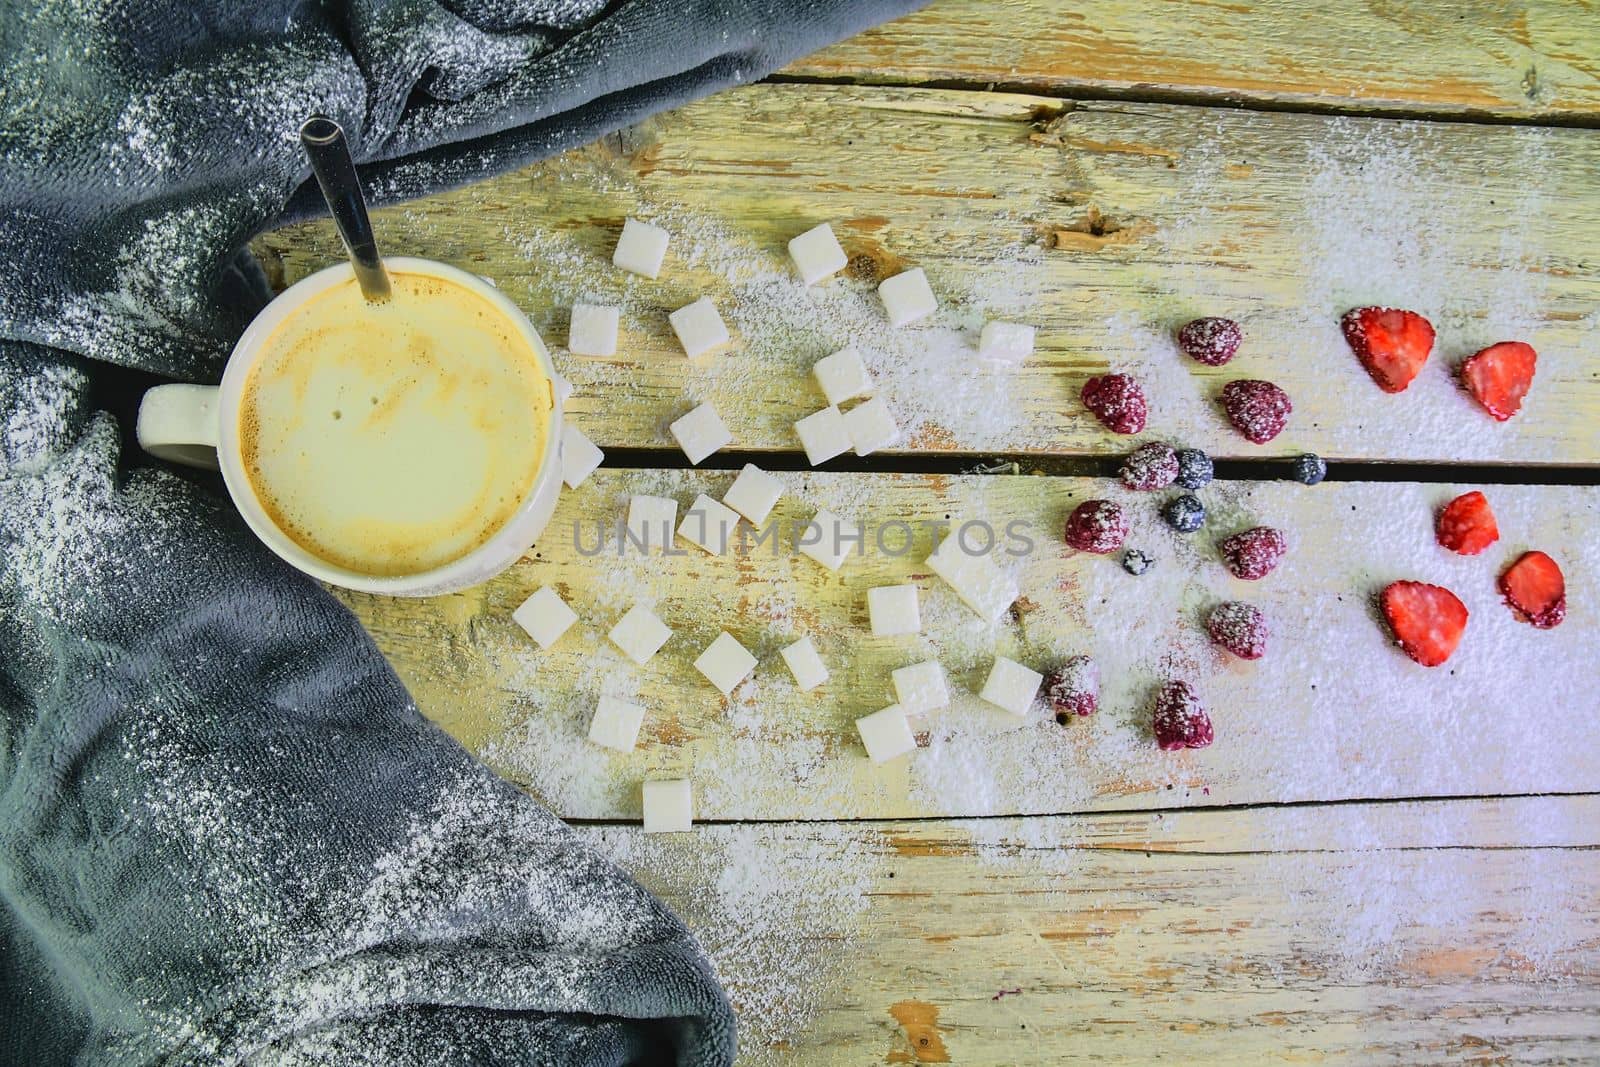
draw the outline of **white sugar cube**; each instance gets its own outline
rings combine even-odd
[[[624,752],[632,751],[635,746],[645,713],[645,708],[611,697],[601,697],[591,720],[588,738],[597,744]]]
[[[619,312],[616,307],[576,304],[571,309],[568,350],[573,354],[588,356],[611,356],[616,353],[617,347]]]
[[[702,653],[694,662],[695,668],[703,675],[726,697],[756,666],[758,660],[724,630]]]
[[[625,222],[613,256],[614,266],[651,279],[657,278],[666,253],[670,237],[667,231],[661,228],[629,217]]]
[[[985,324],[981,332],[978,353],[979,358],[1016,364],[1023,361],[1033,352],[1035,339],[1035,328],[1030,325],[993,321]]]
[[[701,298],[669,314],[669,321],[688,358],[695,359],[727,343],[730,339],[730,335],[713,302],[707,296]]]
[[[891,671],[891,678],[899,706],[908,714],[917,714],[947,706],[950,700],[943,669],[937,660],[930,660]]]
[[[874,384],[855,347],[847,347],[817,361],[813,367],[813,374],[831,406],[836,406],[843,402],[872,392]]]
[[[513,612],[512,618],[542,649],[548,649],[564,634],[577,619],[576,615],[552,587],[546,586],[536,591]]]
[[[703,403],[670,424],[669,429],[692,465],[696,465],[721,448],[732,442],[733,436],[710,403]]]
[[[794,426],[810,465],[816,466],[848,451],[852,444],[844,417],[837,407],[831,405],[797,421]]]
[[[701,493],[690,506],[678,528],[678,534],[701,549],[714,555],[725,554],[739,518],[737,513],[706,495]]]
[[[605,453],[570,422],[564,422],[562,429],[560,448],[563,481],[569,488],[576,489],[602,462]]]
[[[920,629],[920,618],[917,586],[908,584],[872,588],[867,591],[867,599],[871,633],[875,636],[892,636],[917,633]]]
[[[780,651],[793,676],[797,687],[802,692],[811,690],[825,682],[830,676],[815,647],[809,634]]]
[[[929,315],[937,309],[937,302],[922,268],[914,268],[884,280],[878,288],[890,324],[896,327],[903,326]]]
[[[636,494],[630,497],[626,526],[629,540],[627,548],[648,552],[650,548],[663,549],[670,546],[676,522],[677,503],[674,499]]]
[[[917,745],[904,710],[897,705],[891,706],[858,719],[855,724],[870,758],[875,762],[881,763],[913,751]]]
[[[686,779],[663,781],[646,781],[642,786],[643,832],[648,833],[689,832],[692,824],[692,797],[690,781]]]
[[[859,547],[862,542],[860,527],[856,523],[845,520],[823,509],[819,509],[810,524],[797,539],[798,551],[832,571],[837,571],[850,551],[853,544]]]
[[[957,533],[952,531],[927,560],[927,566],[950,586],[964,602],[986,621],[993,622],[1017,599],[1018,589],[1015,580],[998,566],[990,555],[969,555],[961,546]]]
[[[746,464],[724,495],[723,503],[745,517],[754,525],[759,527],[766,519],[782,493],[783,485],[778,479],[750,464]]]
[[[845,268],[848,260],[829,224],[823,222],[788,242],[788,251],[804,283],[809,286]]]
[[[669,638],[672,631],[648,608],[641,604],[634,604],[614,626],[608,634],[609,639],[635,663],[642,666],[647,663]]]
[[[1005,657],[997,656],[980,694],[981,699],[1018,717],[1026,717],[1043,679],[1041,674]]]
[[[855,453],[859,456],[865,456],[896,443],[900,436],[900,430],[884,399],[878,396],[859,404],[844,414],[844,419]]]

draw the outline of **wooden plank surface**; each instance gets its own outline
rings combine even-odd
[[[1441,485],[1236,483],[1204,489],[1211,515],[1204,533],[1175,535],[1155,515],[1161,494],[1131,494],[1107,481],[1040,477],[783,473],[789,490],[768,526],[781,535],[714,558],[679,541],[676,556],[618,554],[617,526],[632,492],[675,497],[681,517],[700,491],[720,499],[732,472],[602,470],[564,498],[537,550],[502,577],[462,594],[419,601],[343,593],[428,715],[566,818],[638,818],[638,784],[647,777],[691,776],[699,814],[709,819],[812,819],[1001,814],[1268,802],[1600,790],[1595,693],[1599,692],[1600,488],[1488,486],[1504,540],[1479,557],[1457,557],[1433,543],[1433,513],[1463,487]],[[1013,616],[990,628],[924,567],[932,538],[922,521],[989,522],[1005,552],[1032,540],[1031,553],[996,557],[1018,576],[1022,593]],[[1038,707],[1025,725],[975,699],[997,651],[1044,671],[1069,654],[1092,653],[1102,670],[1102,713],[1063,729]],[[1407,577],[1451,586],[1473,613],[1462,647],[1446,667],[1428,671],[1396,651],[1372,604],[1386,582]],[[930,747],[888,765],[867,761],[852,721],[893,702],[889,671],[933,656],[947,669],[955,702],[921,722]],[[1553,554],[1568,575],[1569,615],[1560,628],[1542,632],[1514,619],[1494,589],[1498,571],[1532,546]],[[1112,559],[1073,552],[1059,541],[1063,518],[1080,499],[1103,496],[1123,500],[1134,520],[1129,542],[1157,558],[1147,575],[1131,577]],[[1148,729],[1152,691],[1171,676],[1191,681],[1209,707],[1218,740],[1207,750],[1177,754],[1157,751]],[[821,506],[885,534],[835,574],[794,553],[786,534]],[[1252,665],[1212,649],[1199,620],[1224,598],[1257,603],[1275,630],[1267,657]],[[1217,560],[1212,541],[1259,522],[1283,528],[1292,547],[1280,569],[1256,584],[1232,579]],[[512,609],[542,584],[558,588],[582,619],[551,651],[540,651],[511,622]],[[920,588],[923,633],[900,639],[868,636],[865,590],[904,581]],[[623,756],[585,740],[589,716],[600,694],[628,697],[649,710],[639,749]],[[647,667],[633,667],[604,636],[635,600],[651,602],[675,635]],[[724,627],[762,660],[754,675],[726,701],[690,665]],[[777,651],[804,632],[813,636],[833,676],[819,691],[797,693]]]
[[[632,827],[585,828],[586,833],[679,912],[702,939],[741,1012],[744,1063],[838,1064],[947,1062],[971,1065],[1085,1063],[1571,1063],[1591,1061],[1600,1036],[1600,801],[1593,797],[1538,798],[1054,818],[701,827],[694,835],[647,837]]]
[[[908,435],[901,449],[1106,455],[1128,447],[1084,411],[1077,398],[1084,380],[1111,367],[1137,375],[1151,398],[1150,435],[1179,438],[1223,456],[1258,457],[1312,451],[1334,458],[1558,464],[1600,463],[1600,378],[1591,359],[1600,333],[1594,251],[1600,244],[1600,141],[1586,131],[1426,124],[1133,104],[1069,104],[1031,96],[885,88],[760,85],[716,96],[603,143],[477,186],[376,214],[384,248],[456,262],[491,277],[521,304],[553,345],[565,340],[568,306],[581,299],[623,307],[623,344],[616,359],[557,359],[580,388],[575,410],[601,446],[673,446],[666,425],[700,399],[714,402],[744,449],[796,449],[792,423],[824,402],[808,372],[813,360],[849,342],[859,346]],[[1340,338],[1336,320],[1350,306],[1374,302],[1416,307],[1439,326],[1439,349],[1420,379],[1399,397],[1379,392]],[[1522,415],[1496,424],[1454,382],[1452,366],[1483,345],[1510,337],[1530,341],[1541,351],[1538,377]],[[1267,447],[1248,444],[1225,423],[1215,396],[1236,377],[1271,378],[1296,402],[1290,427]],[[806,291],[794,278],[783,248],[790,236],[830,219],[853,258],[850,274]],[[1247,344],[1229,367],[1208,369],[1182,358],[1169,337],[1178,324],[1198,314],[1228,314],[1244,322]],[[624,215],[654,217],[676,234],[660,281],[641,280],[610,267],[609,254]],[[873,288],[878,279],[913,264],[925,267],[944,305],[934,320],[899,330],[888,328]],[[731,348],[693,364],[683,358],[664,315],[704,293],[714,297],[737,337]],[[1037,355],[1014,371],[974,364],[973,345],[980,324],[993,317],[1034,322],[1040,329]],[[259,243],[292,281],[342,254],[329,225],[315,224],[270,233]]]
[[[1380,110],[1591,123],[1600,120],[1600,33],[1595,33],[1596,10],[1584,0],[1534,0],[1520,3],[1462,2],[1443,8],[1424,4],[1343,0],[1310,4],[1287,0],[1240,0],[1224,4],[1195,0],[1099,0],[1065,5],[1047,0],[937,0],[923,10],[831,46],[788,67],[783,74],[863,82],[997,84],[1034,92],[1089,96],[1112,92],[1302,108]]]

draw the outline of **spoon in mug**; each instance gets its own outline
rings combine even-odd
[[[357,280],[367,303],[387,303],[391,294],[390,280],[378,252],[360,183],[344,132],[336,122],[324,115],[313,115],[304,122],[300,130],[301,140],[320,188],[351,260]]]

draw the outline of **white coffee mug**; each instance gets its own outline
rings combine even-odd
[[[401,596],[428,596],[460,590],[490,579],[518,560],[533,544],[555,510],[562,478],[560,447],[563,406],[571,388],[555,371],[545,344],[521,310],[486,279],[448,265],[414,257],[384,257],[393,272],[432,274],[472,291],[495,306],[526,340],[552,388],[541,466],[526,497],[508,521],[484,543],[465,556],[431,570],[409,575],[377,576],[344,569],[311,554],[281,530],[260,503],[242,464],[239,435],[239,409],[249,374],[268,337],[302,305],[329,288],[352,280],[353,268],[345,262],[314,273],[287,289],[258,314],[233,348],[219,387],[179,384],[157,386],[146,393],[139,410],[136,429],[139,445],[155,456],[185,465],[220,469],[232,499],[248,525],[269,548],[293,566],[322,581],[355,590]]]

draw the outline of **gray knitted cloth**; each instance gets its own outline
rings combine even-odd
[[[269,294],[243,244],[263,228],[319,210],[294,134],[305,115],[322,110],[344,125],[379,203],[466,182],[564,148],[716,88],[756,78],[789,58],[915,5],[914,0],[251,0],[0,0],[0,790],[0,1063],[584,1064],[728,1062],[734,1053],[733,1015],[694,940],[663,906],[428,723],[350,614],[252,540],[212,482],[182,478],[140,457],[111,413],[131,410],[140,377],[108,365],[179,379],[215,382],[232,341]]]

